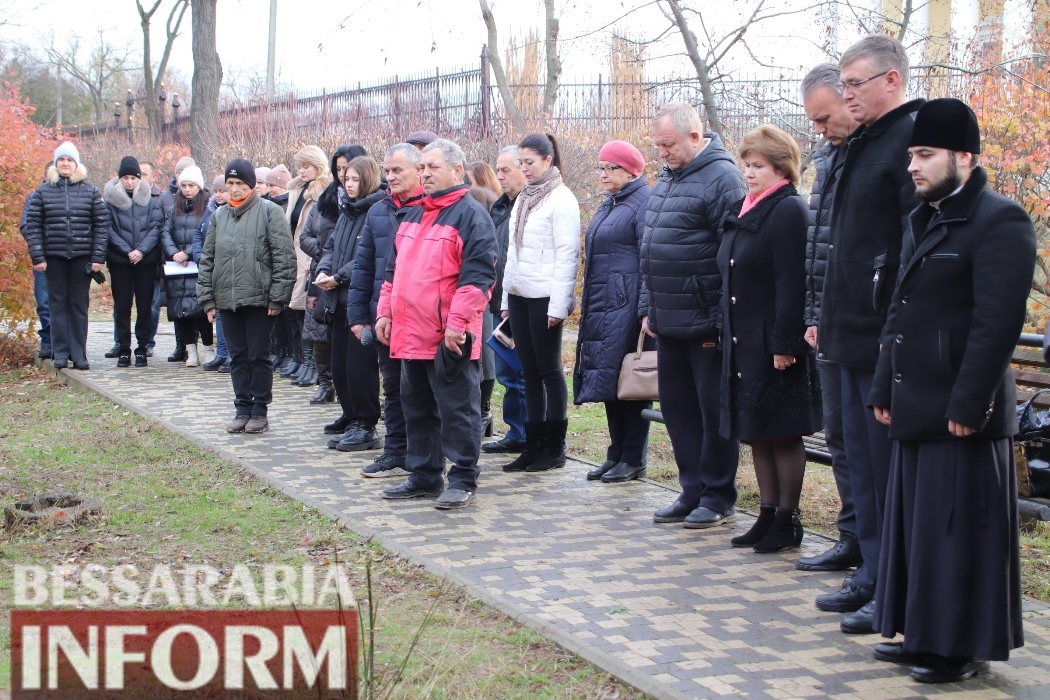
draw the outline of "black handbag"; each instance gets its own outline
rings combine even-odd
[[[321,325],[331,325],[334,319],[337,303],[338,290],[321,290],[321,294],[317,298],[312,313],[314,320]]]
[[[1050,437],[1050,411],[1037,411],[1034,405],[1035,400],[1043,394],[1050,393],[1050,389],[1040,389],[1029,399],[1017,407],[1017,415],[1019,426],[1018,432],[1015,436],[1016,441],[1027,441],[1035,438]]]

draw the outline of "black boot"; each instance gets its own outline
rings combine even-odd
[[[483,430],[483,437],[491,437],[493,434],[493,417],[491,411],[491,401],[495,380],[482,380],[481,385],[481,418]]]
[[[304,363],[303,361],[304,368],[297,376],[297,377],[292,383],[297,386],[304,387],[312,386],[318,382],[318,376],[315,365],[314,352],[312,343],[304,346]]]
[[[175,348],[174,352],[167,358],[167,362],[184,362],[187,358],[187,354],[185,350],[185,344],[183,341],[179,328],[179,324],[174,324]]]
[[[545,421],[545,429],[544,450],[542,456],[527,467],[526,472],[542,472],[564,467],[566,463],[565,438],[567,430],[568,420]]]
[[[762,539],[753,546],[754,551],[761,553],[773,553],[789,548],[798,547],[801,543],[803,536],[803,530],[800,520],[800,510],[794,509],[778,508],[772,527]]]
[[[335,398],[334,388],[330,385],[321,384],[310,401],[310,404],[317,405],[334,402]]]
[[[279,369],[279,374],[280,378],[289,379],[300,370],[301,363],[296,360],[294,356],[289,356],[281,366]]]
[[[760,508],[760,512],[755,522],[748,532],[743,535],[732,538],[730,543],[734,547],[752,547],[761,541],[768,533],[772,526],[775,519],[776,511],[776,505],[761,504]]]
[[[526,471],[529,466],[543,455],[545,436],[545,423],[541,421],[525,422],[525,429],[526,435],[525,446],[520,455],[514,460],[502,467],[503,471],[510,472],[519,472]]]

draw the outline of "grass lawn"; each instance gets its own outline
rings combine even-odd
[[[233,564],[326,564],[336,559],[354,563],[352,582],[358,601],[365,601],[364,561],[372,559],[373,592],[377,600],[377,672],[400,661],[428,611],[433,613],[394,696],[403,698],[639,698],[643,696],[457,588],[341,528],[317,512],[285,496],[236,466],[185,442],[181,437],[91,394],[75,393],[34,369],[0,371],[0,491],[4,503],[47,491],[73,491],[102,498],[105,515],[90,526],[0,531],[0,689],[9,687],[10,612],[13,565],[67,566],[132,564],[146,571],[161,563],[176,569],[189,564],[211,565],[226,575]]]

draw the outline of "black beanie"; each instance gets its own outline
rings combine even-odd
[[[254,166],[249,160],[241,158],[229,162],[225,169],[224,180],[228,181],[231,177],[241,180],[251,188],[254,189],[257,183]]]
[[[923,146],[979,154],[981,150],[980,132],[977,118],[971,107],[956,98],[939,98],[927,102],[918,110],[909,147]]]
[[[130,175],[141,178],[141,174],[139,161],[133,156],[126,156],[122,158],[118,171],[118,178]]]

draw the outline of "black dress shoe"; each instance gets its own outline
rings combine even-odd
[[[611,470],[619,464],[616,460],[607,460],[603,464],[588,471],[586,475],[586,480],[600,480],[604,474]]]
[[[217,354],[212,360],[203,364],[202,366],[205,371],[216,371],[226,362],[228,358],[223,357]]]
[[[177,362],[183,362],[187,359],[187,355],[184,347],[180,346],[175,349],[172,354],[168,356],[167,361],[172,363]]]
[[[875,604],[873,599],[855,612],[845,616],[842,620],[840,626],[843,633],[850,634],[875,634],[874,621]]]
[[[700,506],[684,518],[683,523],[685,528],[690,529],[704,529],[721,525],[731,522],[735,519],[735,511],[731,511],[727,513],[720,513],[704,506]]]
[[[677,500],[670,506],[655,512],[653,518],[654,522],[659,523],[676,523],[684,521],[685,517],[694,511],[695,507],[686,505],[679,500]]]
[[[804,571],[837,571],[860,566],[862,562],[858,541],[852,538],[843,538],[831,548],[820,555],[800,558],[796,564],[796,569]]]
[[[841,589],[833,593],[823,595],[816,597],[816,607],[821,610],[830,612],[847,613],[855,612],[872,600],[874,591],[856,583],[853,578],[848,578],[844,581]]]
[[[525,442],[521,440],[513,440],[506,436],[498,441],[486,443],[481,446],[482,452],[489,454],[521,453],[525,447]]]
[[[917,681],[928,683],[944,683],[959,682],[990,671],[990,662],[973,659],[957,659],[931,656],[912,669],[910,676]]]
[[[51,346],[41,346],[38,353],[38,359],[48,359],[52,358],[53,354],[53,350]]]
[[[54,360],[53,365],[56,370],[66,369],[68,365],[68,360]]]
[[[642,466],[634,466],[621,461],[601,477],[602,483],[621,483],[626,482],[646,476],[646,467]]]
[[[230,374],[231,372],[232,366],[230,358],[226,358],[223,364],[217,369],[217,373],[224,374]]]
[[[333,402],[335,398],[335,393],[333,387],[321,384],[318,388],[314,395],[310,400],[310,404],[317,405]]]
[[[86,359],[82,361],[73,361],[73,369],[80,371],[86,371],[90,369],[89,363]]]
[[[929,658],[929,655],[912,652],[905,650],[902,642],[886,642],[877,644],[873,648],[873,655],[875,659],[882,661],[893,663],[900,663],[914,665],[920,665]]]
[[[343,433],[353,420],[347,415],[342,415],[331,423],[324,426],[324,434],[329,435],[337,435]]]
[[[121,346],[118,344],[116,344],[103,355],[108,359],[118,358],[120,355]]]
[[[383,491],[383,498],[391,500],[401,500],[425,497],[436,497],[441,495],[442,491],[441,487],[434,489],[421,488],[412,483],[411,479],[407,479],[399,484]]]
[[[467,506],[474,500],[475,492],[459,489],[449,488],[436,499],[435,504],[435,508],[444,510],[451,509],[459,509]]]

